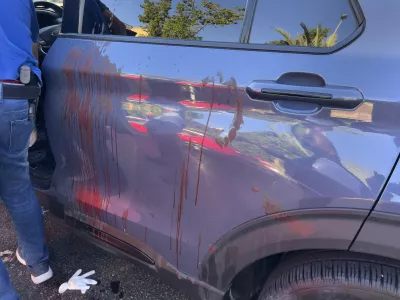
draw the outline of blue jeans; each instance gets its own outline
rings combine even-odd
[[[44,239],[44,233],[43,214],[30,181],[28,157],[29,138],[33,128],[33,122],[28,120],[28,101],[14,100],[2,100],[0,97],[0,197],[7,208],[12,218],[18,237],[18,245],[27,264],[29,272],[35,276],[41,275],[48,271],[49,267],[48,256],[48,250]],[[4,264],[0,261],[0,300],[14,300],[19,298],[12,285]]]

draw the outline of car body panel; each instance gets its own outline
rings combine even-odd
[[[293,251],[326,249],[347,250],[365,217],[365,210],[345,209],[333,209],[325,208],[320,209],[293,210],[293,211],[257,218],[234,229],[219,240],[205,258],[201,269],[200,280],[223,291],[227,291],[235,276],[237,274],[255,261],[278,254],[282,254]],[[253,275],[256,279],[260,274],[254,273]]]
[[[392,174],[379,200],[374,209],[374,212],[391,213],[391,214],[400,215],[400,166],[398,163],[394,169]]]
[[[397,238],[398,234],[400,218],[400,166],[398,162],[378,202],[366,221],[350,248],[351,251],[361,252],[370,254],[379,255],[400,260],[400,240]]]
[[[276,222],[288,227],[273,241],[275,249],[289,251],[290,247],[279,247],[279,240],[288,244],[290,239],[322,238],[318,223],[300,217],[294,220],[278,213],[314,209],[346,209],[359,211],[359,218],[351,226],[339,248],[347,249],[360,226],[374,204],[399,154],[400,124],[398,120],[400,92],[396,87],[400,68],[399,38],[382,31],[386,28],[398,28],[400,24],[394,10],[384,12],[390,15],[384,18],[378,12],[384,10],[379,2],[362,0],[361,5],[368,21],[363,34],[349,46],[331,55],[317,55],[159,44],[116,37],[62,35],[52,46],[42,67],[46,83],[45,115],[49,138],[56,162],[53,184],[56,195],[66,209],[99,221],[141,241],[160,255],[182,274],[200,278],[225,292],[228,285],[219,279],[211,280],[202,274],[202,264],[207,267],[218,242],[224,235],[248,222],[269,216]],[[305,106],[289,106],[290,110],[270,102],[252,101],[244,90],[254,80],[275,80],[287,72],[319,74],[328,84],[357,88],[364,96],[364,102],[353,111],[324,108],[316,111]],[[237,265],[243,266],[260,258],[268,238],[262,229],[253,236],[266,242],[252,244],[253,259]],[[325,231],[326,236],[332,235],[332,230],[344,231],[340,225]],[[400,8],[396,0],[386,0],[389,7]],[[219,260],[229,260],[226,250]]]

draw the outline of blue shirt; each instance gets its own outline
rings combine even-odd
[[[32,52],[32,44],[37,42],[39,29],[36,14],[32,0],[10,0],[0,10],[0,80],[15,80],[19,78],[19,70],[22,65],[30,66],[33,72],[41,79],[41,72],[38,67],[38,63]]]

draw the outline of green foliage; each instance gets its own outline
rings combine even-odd
[[[143,28],[149,33],[150,36],[161,36],[165,21],[169,17],[169,12],[172,7],[172,0],[163,0],[157,1],[145,0],[141,6],[144,10],[143,15],[139,15],[139,21],[147,25]]]
[[[303,33],[298,33],[296,38],[291,37],[290,33],[280,28],[273,28],[281,34],[284,39],[270,42],[269,44],[280,45],[298,46],[311,47],[332,47],[337,44],[338,36],[338,30],[343,22],[343,21],[347,19],[347,15],[343,14],[340,19],[340,21],[336,28],[334,32],[328,36],[331,28],[323,28],[321,24],[318,24],[317,28],[308,29],[308,27],[303,23],[300,24],[303,30]]]
[[[333,47],[337,42],[337,33],[334,33],[332,34],[328,37],[323,45],[323,46],[328,47]]]
[[[292,38],[289,32],[285,31],[284,29],[278,28],[274,28],[275,30],[281,34],[284,38],[284,40],[274,41],[271,42],[271,44],[285,45],[296,46],[298,42],[297,40]]]
[[[152,37],[158,37],[182,39],[195,40],[202,40],[197,34],[207,26],[222,26],[234,24],[243,19],[244,13],[244,8],[233,7],[233,9],[220,7],[220,5],[209,0],[201,0],[200,5],[196,5],[196,0],[181,0],[176,6],[174,13],[171,16],[172,4],[172,0],[161,0],[157,1],[145,0],[141,6],[144,10],[142,15],[139,16],[139,21],[144,24],[143,29]]]

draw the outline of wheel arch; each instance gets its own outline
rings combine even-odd
[[[224,292],[228,292],[234,279],[241,274],[248,272],[249,268],[257,262],[262,262],[271,268],[272,262],[266,258],[278,258],[282,253],[314,249],[348,250],[362,223],[369,211],[352,209],[308,209],[292,211],[265,216],[240,225],[219,239],[206,255],[199,270],[199,279]]]
[[[349,250],[353,252],[359,252],[374,255],[382,256],[383,252],[387,258],[388,258],[400,261],[400,240],[398,237],[400,221],[400,215],[377,211],[373,211],[366,221],[357,237],[352,244]],[[392,205],[398,205],[396,203]]]

